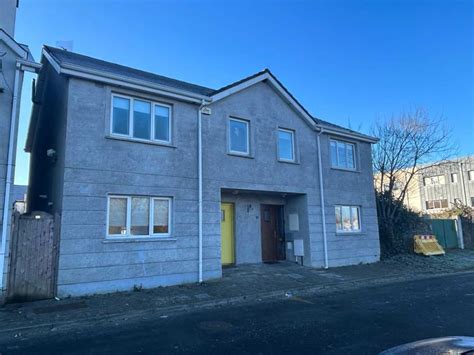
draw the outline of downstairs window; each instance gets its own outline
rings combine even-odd
[[[171,214],[171,198],[165,197],[132,196],[114,195],[109,195],[108,200],[107,235],[110,237],[131,237],[170,236]]]

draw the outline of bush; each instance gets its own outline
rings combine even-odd
[[[398,254],[413,253],[413,236],[417,234],[431,234],[430,225],[417,213],[409,209],[400,202],[395,200],[384,193],[376,193],[379,231],[381,252],[381,258],[386,258]],[[395,215],[388,217],[384,217],[380,210],[383,208],[396,211]]]

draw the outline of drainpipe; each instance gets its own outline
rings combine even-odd
[[[321,153],[320,136],[324,131],[321,127],[319,134],[318,132],[317,137],[317,142],[318,158],[319,178],[320,196],[321,212],[322,222],[323,236],[324,258],[324,269],[328,269],[329,265],[328,260],[328,254],[327,237],[326,226],[325,209],[324,186],[323,182],[322,163]]]
[[[203,202],[202,193],[203,186],[202,167],[202,109],[205,105],[205,101],[203,99],[198,111],[198,241],[198,255],[199,283],[203,283],[203,227],[202,206]]]
[[[464,178],[463,163],[461,162],[458,163],[459,169],[460,181],[462,186],[463,200],[464,205],[467,206],[468,204],[468,200],[466,190],[466,186]]]
[[[20,64],[17,63],[14,80],[13,92],[12,107],[10,123],[7,169],[4,200],[2,224],[1,242],[0,251],[0,289],[3,289],[3,282],[5,258],[6,250],[7,228],[10,212],[10,195],[13,171],[13,162],[15,134],[17,121],[18,94],[20,77]]]

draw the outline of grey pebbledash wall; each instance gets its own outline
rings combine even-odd
[[[2,57],[2,74],[0,77],[0,83],[4,90],[0,95],[0,230],[1,232],[3,223],[7,223],[6,254],[5,259],[0,259],[0,262],[4,263],[3,285],[0,285],[0,298],[3,291],[6,288],[8,267],[9,239],[11,218],[3,222],[3,214],[8,157],[9,138],[11,122],[11,118],[13,98],[14,79],[15,75],[17,55],[10,48],[0,41],[0,53],[4,54]],[[19,77],[19,87],[22,87],[23,77],[22,72]],[[16,149],[13,150],[13,162],[15,161],[16,153]],[[17,109],[19,109],[21,98],[19,94]],[[17,137],[15,135],[13,145],[16,148]],[[14,176],[15,169],[13,166],[12,177]],[[15,129],[16,133],[18,126],[18,120]],[[13,181],[11,187],[13,188]]]
[[[45,167],[50,170],[48,179],[40,179],[33,173],[32,198],[39,205],[38,194],[49,194],[49,200],[62,214],[58,284],[59,296],[78,295],[131,289],[135,285],[150,287],[198,281],[198,254],[197,105],[150,95],[73,78],[61,78],[52,70],[49,75],[62,86],[55,94],[59,97],[55,104],[60,113],[54,118],[55,134],[62,137],[51,143],[58,152],[58,164]],[[260,83],[210,105],[213,113],[209,116],[203,115],[203,236],[204,280],[221,277],[220,203],[224,201],[236,203],[236,264],[261,262],[259,213],[261,203],[282,204],[287,222],[289,213],[299,213],[300,230],[285,233],[288,240],[303,239],[305,244],[304,265],[322,267],[324,261],[316,141],[316,134],[267,83]],[[331,169],[329,163],[329,140],[324,133],[321,140],[326,196],[326,213],[330,266],[378,261],[379,249],[369,144],[357,142],[358,172],[350,172]],[[162,196],[172,197],[172,234],[167,240],[129,241],[106,239],[107,194]],[[129,141],[110,137],[109,133],[111,96],[112,92],[163,102],[173,106],[173,127],[172,142],[169,146]],[[249,158],[228,154],[227,127],[229,116],[249,120],[251,136]],[[352,204],[361,206],[362,232],[356,235],[336,235],[335,230],[334,204]],[[296,163],[284,163],[277,160],[277,131],[278,127],[295,130]],[[32,153],[32,168],[38,162],[49,143],[43,141]],[[234,196],[227,191],[245,191],[245,195]],[[247,213],[246,207],[250,204],[254,209]]]

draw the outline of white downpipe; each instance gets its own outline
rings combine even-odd
[[[321,211],[322,221],[323,236],[324,258],[324,267],[325,269],[329,268],[328,257],[327,235],[326,228],[325,207],[324,188],[323,179],[322,166],[321,149],[320,140],[320,136],[323,132],[322,128],[317,135],[318,164],[319,174],[320,196]]]
[[[202,192],[203,188],[202,175],[202,113],[202,109],[205,105],[204,99],[198,109],[198,241],[198,249],[199,279],[199,283],[203,283],[203,216],[202,207],[203,201]]]
[[[13,167],[14,144],[15,138],[15,131],[17,119],[18,94],[20,70],[18,63],[17,65],[14,79],[13,94],[12,107],[10,125],[7,167],[4,202],[3,210],[2,227],[0,253],[0,289],[3,289],[3,282],[5,259],[6,249],[7,229],[10,211],[10,194],[12,181]]]

